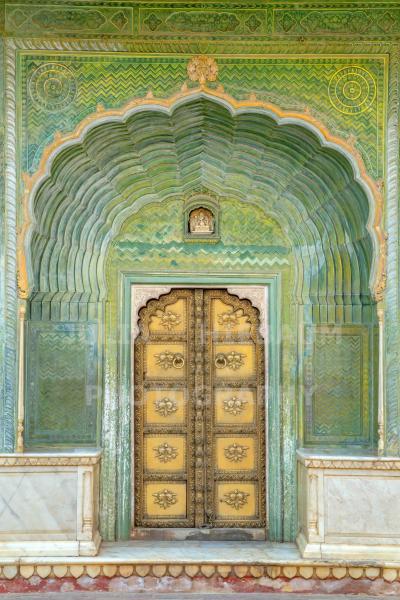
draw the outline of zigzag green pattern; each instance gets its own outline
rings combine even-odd
[[[354,326],[350,329],[334,328],[330,331],[307,327],[306,332],[305,396],[306,419],[305,424],[306,443],[329,445],[342,444],[347,442],[363,444],[371,443],[369,428],[371,415],[369,409],[369,382],[366,373],[370,367],[368,363],[367,329],[361,326]]]
[[[219,70],[219,79],[228,93],[237,98],[244,98],[251,92],[257,93],[260,98],[274,102],[284,109],[296,108],[302,110],[307,106],[314,115],[343,137],[354,136],[359,149],[372,176],[377,177],[382,175],[384,124],[384,81],[385,73],[383,59],[376,57],[354,57],[348,58],[327,57],[311,58],[294,58],[232,59],[224,57],[218,58]],[[56,131],[69,132],[100,103],[107,107],[118,107],[134,97],[143,97],[150,88],[156,97],[167,97],[178,91],[187,78],[186,68],[187,58],[175,57],[100,57],[76,55],[59,57],[54,54],[22,57],[22,78],[23,102],[26,107],[23,126],[24,170],[32,172],[37,168],[43,149],[52,139]],[[371,106],[361,113],[354,115],[342,114],[329,101],[328,87],[331,77],[339,69],[353,64],[361,66],[369,71],[376,81],[377,95]],[[74,102],[59,112],[48,112],[34,102],[29,92],[30,79],[37,68],[45,63],[55,63],[64,65],[72,71],[76,79],[78,89]]]
[[[28,341],[29,346],[28,359],[28,370],[29,374],[26,413],[26,445],[35,444],[51,443],[55,444],[94,443],[96,439],[96,377],[95,336],[92,325],[85,323],[30,322]]]
[[[125,223],[121,232],[113,242],[108,263],[109,277],[116,269],[147,270],[176,268],[188,271],[193,270],[232,270],[249,269],[262,271],[271,267],[280,268],[288,267],[292,262],[288,243],[285,239],[279,226],[273,219],[266,217],[262,210],[252,205],[246,205],[238,201],[225,199],[221,213],[221,239],[217,244],[194,243],[186,243],[182,241],[182,200],[172,200],[161,205],[155,204],[146,207]],[[154,228],[154,222],[160,222],[160,229]]]

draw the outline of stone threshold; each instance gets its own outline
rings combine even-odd
[[[103,543],[98,556],[88,557],[51,557],[41,556],[33,557],[25,556],[9,558],[0,556],[0,579],[12,579],[18,577],[28,579],[34,575],[44,579],[72,577],[76,579],[85,576],[94,578],[99,577],[175,577],[185,576],[191,578],[199,576],[210,577],[216,575],[223,578],[234,577],[269,578],[274,579],[283,577],[289,579],[297,577],[305,579],[342,579],[348,577],[355,579],[367,578],[371,580],[379,578],[392,582],[400,579],[400,563],[377,560],[321,560],[302,558],[298,549],[294,544],[251,541],[244,542],[192,541],[129,541],[131,542]]]

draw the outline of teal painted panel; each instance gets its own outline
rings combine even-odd
[[[96,444],[97,394],[97,328],[95,324],[89,323],[29,322],[27,333],[27,383],[26,428],[26,446],[46,444],[57,445]]]
[[[305,444],[319,444],[324,446],[349,444],[368,445],[372,444],[370,422],[370,389],[369,332],[367,327],[359,326],[338,327],[326,326],[306,327],[305,350]]]

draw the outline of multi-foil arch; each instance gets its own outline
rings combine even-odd
[[[152,98],[136,99],[120,110],[100,110],[83,121],[73,134],[57,137],[44,153],[39,170],[32,178],[27,177],[24,201],[25,212],[19,241],[19,284],[21,297],[27,297],[33,290],[44,292],[64,292],[65,300],[77,294],[100,300],[105,289],[103,261],[109,243],[128,215],[148,202],[160,201],[171,194],[189,191],[188,168],[193,179],[193,150],[179,149],[179,136],[197,133],[201,145],[202,126],[209,127],[218,114],[224,116],[215,148],[207,147],[211,157],[224,174],[227,151],[222,142],[232,151],[232,142],[241,126],[254,125],[239,167],[252,166],[250,142],[258,146],[258,169],[252,170],[261,191],[255,190],[250,175],[246,178],[254,191],[243,200],[263,203],[267,197],[267,211],[281,222],[292,238],[303,273],[299,278],[297,297],[305,297],[300,285],[307,283],[305,273],[325,274],[325,297],[350,295],[357,304],[356,295],[366,295],[365,277],[376,299],[381,299],[385,280],[385,237],[381,227],[382,205],[381,192],[366,172],[360,158],[347,143],[332,136],[325,127],[306,114],[288,112],[254,98],[238,102],[221,91],[202,87],[195,90],[185,90],[165,101]],[[147,177],[147,188],[143,185],[145,169],[140,163],[145,155],[143,134],[154,135],[158,125],[161,143],[157,151],[162,154],[172,146],[164,140],[172,139],[177,160],[168,189],[160,190],[160,174]],[[138,157],[136,169],[142,168],[140,185],[123,187],[118,170],[134,151]],[[261,172],[275,153],[279,155],[284,150],[289,156],[297,178],[289,179],[283,193],[276,193],[288,172],[276,162],[261,182]],[[260,122],[274,132],[268,148],[256,132]],[[321,295],[315,279],[309,283],[306,295],[312,302],[318,301]],[[85,202],[91,194],[92,203],[80,231],[77,226]],[[195,174],[201,184],[207,183],[207,164],[201,171],[198,164]],[[108,199],[109,212],[101,219],[100,200]],[[208,105],[211,115],[209,124],[199,108]],[[328,162],[333,170],[331,180],[324,164],[328,148]],[[279,137],[286,135],[286,148],[280,147]],[[216,178],[213,183],[216,193],[223,182]],[[100,172],[111,159],[110,172]],[[304,172],[300,169],[312,161],[312,168]],[[323,206],[319,201],[324,195],[330,199]],[[149,160],[147,172],[158,165]],[[335,285],[332,291],[332,270],[335,274]],[[179,185],[176,167],[180,170],[181,181]],[[344,288],[346,281],[350,281],[350,291]],[[135,130],[134,121],[142,121]],[[50,212],[49,198],[54,200]],[[136,136],[135,145],[129,136]],[[344,196],[341,206],[338,196]],[[97,253],[92,252],[97,242]],[[116,154],[110,159],[112,149]],[[282,211],[282,201],[287,201]]]

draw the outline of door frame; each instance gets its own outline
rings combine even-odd
[[[280,540],[282,536],[282,512],[283,504],[282,481],[282,457],[280,404],[280,391],[281,367],[280,363],[281,337],[281,277],[280,273],[258,274],[219,274],[176,273],[172,274],[159,273],[121,272],[119,292],[121,310],[119,319],[118,346],[119,379],[118,444],[118,471],[117,492],[118,496],[117,537],[121,539],[128,539],[131,531],[133,510],[132,480],[133,472],[132,453],[133,449],[132,426],[133,421],[131,412],[133,392],[132,361],[133,326],[132,309],[132,287],[137,286],[166,286],[172,288],[220,288],[254,286],[264,287],[266,291],[267,304],[265,313],[267,324],[266,354],[267,382],[265,393],[266,426],[266,479],[268,483],[266,493],[266,505],[268,524],[268,536],[270,540]]]

